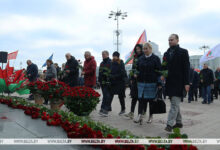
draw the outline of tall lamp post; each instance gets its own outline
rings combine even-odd
[[[204,55],[205,53],[205,51],[210,48],[209,46],[205,45],[201,46],[199,49],[204,50]]]
[[[120,10],[115,11],[117,12],[111,11],[110,13],[108,18],[110,18],[108,19],[115,18],[113,19],[117,21],[117,28],[116,32],[117,42],[117,51],[119,51],[119,38],[120,34],[119,29],[119,22],[120,16],[122,20],[123,19],[124,20],[127,16],[127,12],[123,12]]]

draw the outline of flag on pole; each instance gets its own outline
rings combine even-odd
[[[14,52],[8,54],[8,60],[16,59],[18,52],[18,50]]]
[[[218,45],[206,52],[200,59],[200,65],[202,65],[202,63],[203,63],[210,60],[214,59],[218,57],[220,57],[220,44],[218,44]]]
[[[52,60],[53,58],[53,54],[47,59]],[[46,66],[46,62],[45,62],[42,67],[45,67]]]
[[[133,62],[133,60],[134,52],[135,46],[131,52],[128,52],[130,53],[126,55],[126,60],[125,64],[132,64]],[[136,44],[142,44],[146,42],[147,42],[146,32],[145,29],[139,38],[135,45],[136,47]]]

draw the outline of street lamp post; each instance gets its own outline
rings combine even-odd
[[[127,16],[127,12],[123,12],[120,10],[115,11],[117,12],[111,11],[110,13],[108,18],[110,18],[108,19],[115,18],[113,19],[117,21],[117,28],[116,33],[117,41],[116,46],[117,44],[117,51],[119,51],[119,38],[120,34],[119,31],[119,18],[122,17],[120,18],[124,20]]]
[[[209,46],[205,45],[201,46],[199,49],[204,50],[204,55],[205,53],[205,51],[210,48]]]

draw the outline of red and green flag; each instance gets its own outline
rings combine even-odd
[[[147,42],[146,32],[145,29],[139,38],[135,45],[136,47],[136,44],[142,44]],[[125,64],[132,64],[133,62],[134,52],[135,46],[131,52],[130,51],[126,58]]]

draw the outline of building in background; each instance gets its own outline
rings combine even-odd
[[[202,64],[200,67],[200,58],[203,56],[201,55],[192,55],[194,56],[190,56],[190,64],[195,68],[202,69]],[[217,67],[220,67],[220,58],[218,58],[211,60],[207,61],[209,68],[213,70],[213,71],[217,69]]]
[[[148,41],[152,46],[152,50],[155,55],[157,55],[162,61],[162,56],[160,51],[159,50],[159,45],[154,42]]]

